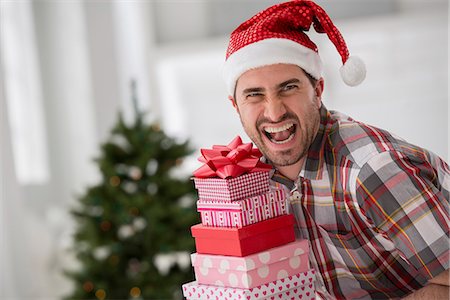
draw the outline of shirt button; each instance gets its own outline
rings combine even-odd
[[[301,199],[301,195],[300,192],[296,191],[295,191],[291,194],[290,198],[291,202],[293,200],[297,200]]]

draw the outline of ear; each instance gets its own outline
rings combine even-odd
[[[324,80],[322,76],[316,83],[316,85],[314,89],[315,91],[316,100],[319,107],[319,108],[321,107],[322,99],[322,95],[324,88]]]
[[[232,97],[234,96],[229,95],[228,98],[231,102],[237,113],[239,113],[239,109],[237,105],[236,100]]]

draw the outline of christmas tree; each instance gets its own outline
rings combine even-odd
[[[126,125],[121,114],[109,140],[103,144],[101,157],[96,160],[102,175],[101,183],[88,189],[72,212],[77,222],[74,250],[81,267],[76,270],[67,271],[67,275],[73,280],[75,285],[72,294],[66,299],[181,299],[181,285],[194,278],[190,262],[190,253],[195,252],[194,240],[190,235],[190,226],[200,221],[195,208],[193,183],[187,178],[176,177],[176,171],[183,159],[191,153],[188,142],[181,143],[169,137],[155,124],[149,125],[144,122],[144,114],[137,109],[137,102],[134,97],[136,115],[134,124]]]

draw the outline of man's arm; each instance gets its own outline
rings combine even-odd
[[[403,299],[408,300],[413,300],[418,299],[422,300],[429,299],[450,299],[450,271],[446,270],[435,277],[429,280],[426,286],[421,289],[414,292]]]
[[[448,254],[449,250],[449,234],[448,189],[450,181],[450,173],[447,165],[443,172],[442,185],[437,184],[438,175],[430,163],[418,157],[410,157],[394,152],[384,152],[374,157],[362,168],[358,178],[357,195],[359,203],[366,216],[375,226],[393,242],[399,254],[410,266],[413,273],[417,272],[413,277],[422,285],[426,283],[424,287],[411,294],[407,299],[418,299],[422,300],[435,299],[448,299],[449,271],[441,271],[449,268]],[[412,290],[412,285],[407,288]]]
[[[433,278],[428,281],[428,284],[433,284],[445,286],[450,286],[450,270],[447,270],[441,273],[437,276]]]

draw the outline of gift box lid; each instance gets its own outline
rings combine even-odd
[[[294,217],[292,214],[288,214],[269,219],[239,228],[217,227],[203,226],[205,225],[199,224],[195,225],[191,227],[192,236],[196,238],[217,239],[219,238],[223,240],[231,239],[235,240],[236,239],[240,240],[257,235],[268,232],[285,227],[293,226],[294,222]]]
[[[308,240],[302,239],[287,244],[269,249],[268,250],[242,257],[218,255],[212,255],[196,253],[191,254],[191,259],[193,267],[210,268],[217,268],[223,270],[227,270],[248,271],[289,259],[294,259],[301,255],[306,255],[309,253]]]

